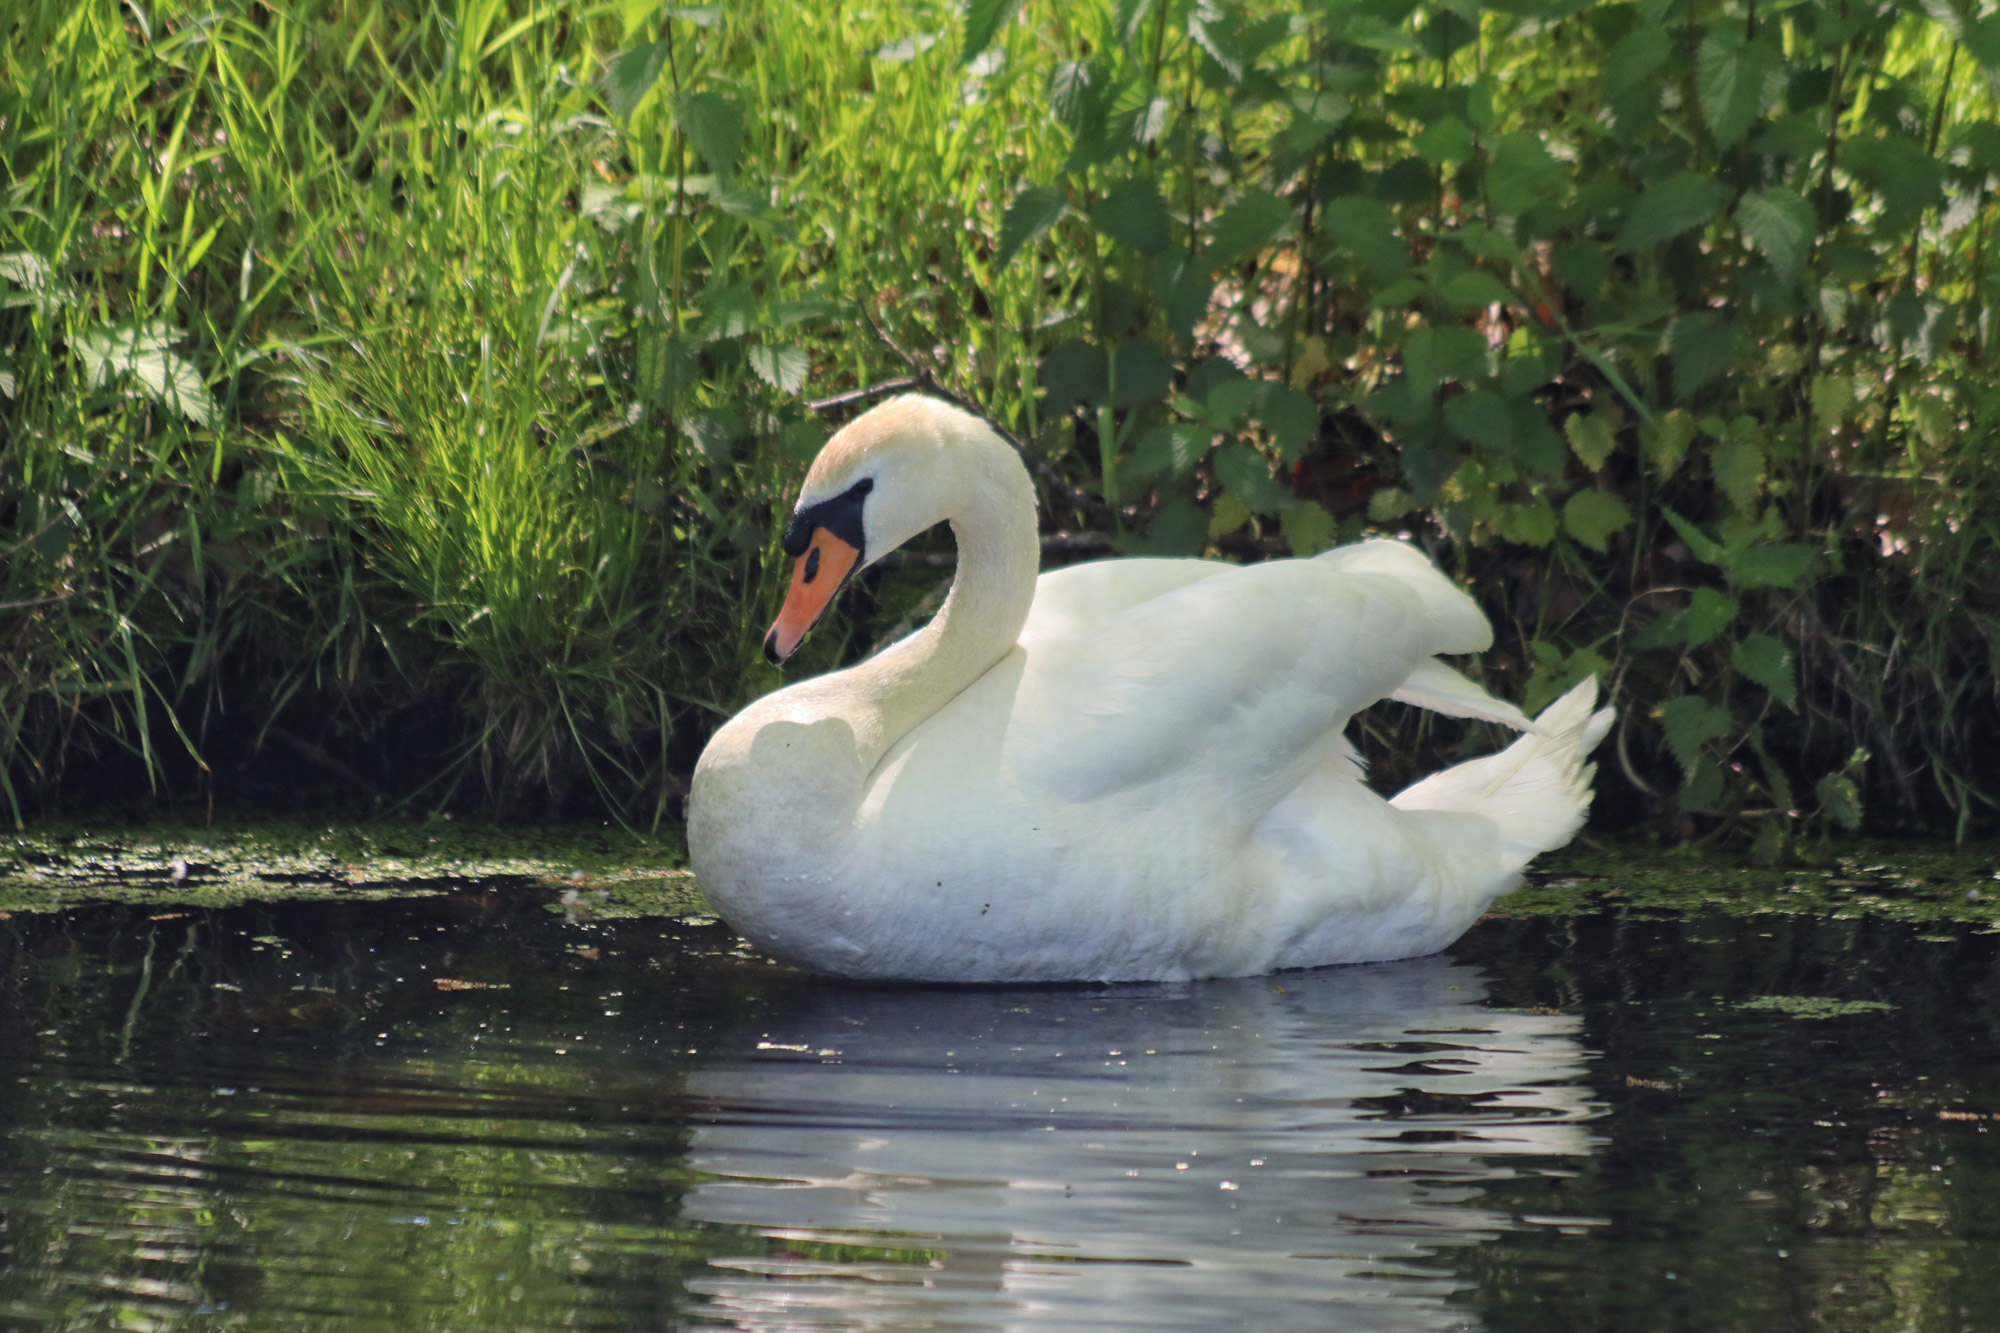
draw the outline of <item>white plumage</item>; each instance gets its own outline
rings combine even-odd
[[[858,666],[793,685],[757,701],[718,731],[698,764],[689,806],[689,843],[699,887],[730,923],[763,949],[813,970],[858,977],[953,981],[1172,979],[1415,956],[1442,948],[1511,886],[1530,857],[1570,839],[1589,805],[1589,753],[1611,723],[1587,681],[1532,723],[1435,658],[1484,650],[1492,638],[1483,614],[1412,546],[1384,540],[1249,567],[1194,560],[1107,560],[1036,576],[1039,553],[1032,488],[1016,455],[976,418],[934,400],[907,396],[864,414],[826,445],[799,498],[799,576],[771,642],[788,652],[848,571],[838,558],[873,559],[942,518],[954,524],[960,573],[932,624]],[[1436,773],[1387,801],[1368,788],[1342,729],[1355,711],[1385,697],[1529,730],[1507,750]],[[828,535],[847,530],[854,552]]]

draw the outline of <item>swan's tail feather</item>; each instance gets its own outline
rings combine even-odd
[[[1589,807],[1595,767],[1587,758],[1605,736],[1616,714],[1610,708],[1594,711],[1598,687],[1591,677],[1548,707],[1535,721],[1535,728],[1499,753],[1462,763],[1423,779],[1391,799],[1399,809],[1456,811],[1483,815],[1498,826],[1502,858],[1508,871],[1518,871],[1534,855],[1565,845],[1581,826]]]

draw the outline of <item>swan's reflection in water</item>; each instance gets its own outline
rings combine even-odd
[[[756,1049],[693,1073],[688,1091],[711,1101],[715,1120],[696,1131],[688,1165],[706,1177],[684,1200],[689,1218],[755,1227],[779,1242],[770,1253],[721,1261],[695,1282],[705,1320],[748,1329],[934,1327],[1464,1328],[1474,1317],[1444,1303],[1455,1283],[1433,1258],[1440,1248],[1474,1243],[1518,1222],[1470,1202],[1478,1183],[1519,1169],[1555,1169],[1591,1150],[1591,1103],[1574,1018],[1484,1009],[1478,972],[1437,958],[1225,982],[1071,990],[819,990],[738,1048]]]

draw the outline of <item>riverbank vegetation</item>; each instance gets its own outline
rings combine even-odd
[[[190,813],[264,802],[673,819],[693,756],[720,716],[779,681],[756,648],[787,571],[775,535],[814,449],[871,391],[912,383],[972,404],[1024,448],[1042,487],[1050,561],[1117,552],[1267,558],[1385,532],[1420,540],[1494,615],[1488,684],[1534,709],[1586,672],[1602,673],[1622,712],[1602,759],[1600,819],[1682,837],[1741,836],[1769,857],[1843,827],[1990,825],[2000,796],[1995,720],[2000,399],[1992,389],[2000,19],[1948,3],[1276,4],[1182,0],[876,5],[566,6],[516,0],[143,6],[22,0],[0,42],[0,794],[12,819],[132,794]],[[861,582],[804,655],[806,671],[858,654],[927,612],[950,568],[943,536]],[[1359,729],[1388,783],[1493,737],[1386,705]]]

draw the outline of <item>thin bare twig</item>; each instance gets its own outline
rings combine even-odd
[[[924,386],[917,377],[908,377],[874,384],[822,399],[808,401],[805,405],[808,410],[818,414],[884,395]]]

